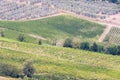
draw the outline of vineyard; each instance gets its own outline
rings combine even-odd
[[[40,46],[35,44],[27,43],[22,43],[12,40],[4,38],[0,38],[0,60],[2,63],[11,64],[19,68],[20,69],[22,68],[22,64],[25,60],[30,59],[31,59],[34,61],[34,65],[37,70],[35,75],[33,76],[36,78],[46,80],[64,80],[62,79],[69,80],[75,80],[75,79],[79,80],[83,79],[84,80],[96,79],[101,80],[108,80],[112,79],[115,80],[119,80],[120,78],[119,73],[120,75],[120,64],[118,61],[120,60],[120,56],[115,56],[99,53],[99,54],[97,53],[86,51],[74,49],[65,48],[59,47],[55,47],[42,45]]]
[[[115,44],[119,45],[120,43],[120,29],[118,28],[114,28],[116,27],[112,28],[108,34],[107,35],[104,41],[105,42],[107,42],[111,44]]]

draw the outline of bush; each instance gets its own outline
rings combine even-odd
[[[107,48],[106,53],[114,55],[117,55],[117,47],[115,46],[111,46]]]
[[[2,32],[0,32],[1,37],[5,37],[3,30]]]
[[[80,45],[80,49],[87,50],[89,50],[89,43],[87,42],[82,42]]]
[[[24,34],[20,34],[18,37],[18,40],[21,42],[25,41],[25,39]]]
[[[120,46],[117,46],[117,55],[120,55]]]
[[[23,72],[25,76],[32,78],[33,75],[35,71],[35,68],[33,66],[33,62],[31,61],[26,61],[24,64]]]
[[[38,45],[42,45],[42,40],[40,40],[42,39],[38,40]]]
[[[15,77],[15,78],[19,77],[19,73],[20,73],[18,69],[14,66],[9,64],[4,64],[0,63],[0,74],[4,76],[8,76]]]
[[[72,48],[72,39],[71,38],[67,38],[64,43],[63,47],[68,47]]]
[[[92,46],[91,47],[91,51],[97,52],[98,50],[98,45],[94,42]]]

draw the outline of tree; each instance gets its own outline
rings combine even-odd
[[[0,34],[2,36],[0,37],[5,37],[3,30]]]
[[[72,48],[72,39],[71,38],[67,38],[64,43],[63,47],[68,47]]]
[[[117,46],[117,55],[120,55],[120,46]]]
[[[35,73],[35,69],[33,65],[33,63],[30,59],[28,62],[27,60],[24,64],[23,72],[25,76],[32,78],[33,74]]]
[[[96,43],[95,41],[91,47],[91,51],[97,52],[98,50],[98,45]]]
[[[38,40],[38,45],[41,45],[42,44],[42,40],[40,40],[42,39]]]
[[[118,54],[117,53],[117,47],[115,46],[111,46],[107,48],[106,53],[114,55]]]
[[[89,50],[89,43],[87,42],[82,42],[80,45],[80,49],[87,50]]]
[[[25,39],[24,34],[20,34],[18,37],[18,40],[21,42],[25,41]]]

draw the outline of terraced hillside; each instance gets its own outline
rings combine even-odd
[[[36,35],[40,37],[44,38],[48,40],[49,39],[66,39],[68,37],[78,37],[80,39],[87,39],[87,40],[89,39],[93,41],[99,40],[98,39],[98,38],[102,33],[105,27],[105,26],[100,25],[96,23],[90,22],[89,21],[74,17],[73,17],[69,15],[62,15],[60,16],[52,17],[44,19],[39,20],[25,21],[0,21],[0,30],[4,32],[5,36],[5,37],[16,40],[17,36],[22,33],[25,34],[26,38],[26,42],[34,42],[35,40],[34,38],[30,37],[30,34]]]
[[[120,45],[120,28],[117,28],[113,27],[107,35],[104,41],[105,42],[112,44],[115,44]]]
[[[58,47],[46,46],[43,45],[41,46],[35,44],[27,43],[22,43],[12,40],[4,38],[0,38],[0,60],[2,63],[11,64],[16,66],[20,69],[22,68],[22,64],[25,60],[30,59],[34,61],[34,65],[36,69],[36,73],[33,77],[38,78],[44,80],[64,80],[62,79],[71,80],[93,80],[119,80],[120,78],[119,73],[120,75],[120,56],[115,56],[99,53],[99,54],[97,53],[86,51],[81,50]]]

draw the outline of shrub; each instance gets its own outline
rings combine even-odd
[[[24,34],[20,34],[18,37],[18,40],[21,42],[25,41],[25,39]]]
[[[42,39],[38,40],[38,45],[42,45],[42,40],[40,40]]]
[[[67,38],[64,43],[63,47],[68,47],[72,48],[72,38]]]
[[[19,73],[20,73],[18,69],[16,69],[18,68],[14,66],[9,64],[4,64],[0,63],[0,74],[6,76],[17,77],[15,78],[19,77]]]
[[[33,62],[29,60],[30,61],[26,61],[24,64],[23,72],[25,76],[32,78],[33,75],[35,71],[35,69],[33,65]]]
[[[91,47],[91,51],[97,52],[98,50],[98,45],[94,42],[92,46]]]
[[[111,46],[107,48],[106,53],[114,55],[117,55],[117,47],[115,46]]]
[[[87,50],[89,50],[89,43],[87,42],[82,42],[80,45],[80,49]]]
[[[5,37],[3,30],[2,32],[0,32],[1,37]]]

